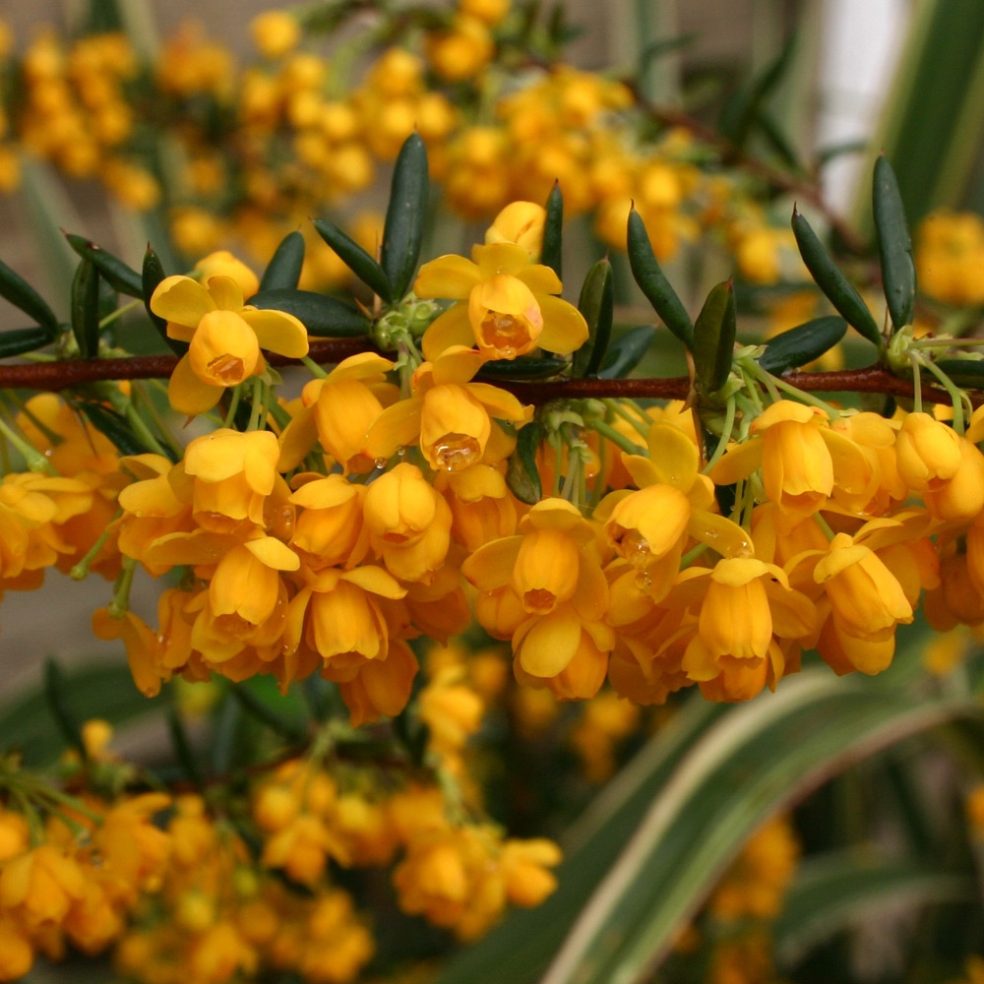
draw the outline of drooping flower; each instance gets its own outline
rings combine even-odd
[[[308,336],[304,326],[295,316],[282,312],[245,306],[242,285],[231,276],[217,274],[208,277],[204,285],[188,276],[169,276],[158,285],[150,301],[151,310],[159,317],[167,319],[167,337],[189,343],[188,352],[180,359],[169,381],[168,397],[175,410],[191,415],[209,410],[218,402],[227,387],[234,386],[263,371],[265,364],[261,354],[262,349],[293,358],[301,358],[308,353]]]
[[[433,361],[448,348],[455,345],[475,346],[488,359],[512,359],[538,348],[561,354],[569,354],[581,346],[588,336],[587,323],[575,307],[557,296],[563,288],[559,279],[550,267],[532,263],[527,249],[516,244],[501,243],[473,247],[472,261],[457,255],[446,255],[422,265],[414,289],[417,296],[427,298],[448,298],[459,301],[431,324],[423,338],[423,350],[426,358]]]

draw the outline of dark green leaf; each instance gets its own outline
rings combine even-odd
[[[651,64],[660,58],[690,46],[697,40],[698,36],[697,32],[689,32],[674,37],[659,39],[645,46],[638,56],[639,72],[640,76],[647,71]]]
[[[93,358],[98,354],[99,340],[99,274],[93,262],[87,259],[82,259],[77,267],[72,286],[71,297],[71,326],[82,358]]]
[[[113,410],[101,404],[88,402],[78,402],[76,406],[96,429],[110,440],[121,454],[126,455],[142,454],[154,450],[143,445],[137,438],[125,417]]]
[[[35,290],[18,274],[0,260],[0,295],[29,316],[40,325],[48,329],[53,340],[59,328],[58,319],[53,311]]]
[[[847,328],[846,322],[837,315],[817,318],[779,334],[768,341],[764,352],[758,361],[761,367],[771,373],[778,375],[814,361],[843,339]]]
[[[392,179],[389,203],[385,221],[381,251],[381,265],[395,298],[402,298],[410,287],[417,265],[422,239],[428,199],[428,168],[426,148],[419,134],[413,133],[406,140],[397,158]]]
[[[188,349],[187,343],[169,338],[166,331],[167,322],[153,313],[150,307],[150,302],[153,294],[158,285],[165,279],[166,275],[162,264],[157,254],[148,242],[143,264],[141,276],[142,286],[142,295],[146,311],[152,323],[170,349],[179,356],[183,355]]]
[[[518,432],[516,449],[509,460],[507,472],[507,482],[514,495],[521,501],[530,505],[536,504],[542,497],[542,486],[535,456],[544,436],[544,429],[540,423],[533,421]]]
[[[76,253],[83,259],[91,260],[105,281],[117,292],[136,298],[143,298],[143,281],[140,274],[121,260],[85,237],[69,233],[65,233],[66,239]]]
[[[609,345],[607,354],[597,375],[603,379],[613,379],[625,377],[638,365],[648,350],[654,338],[652,326],[645,325],[632,328],[623,332]]]
[[[754,125],[760,116],[760,110],[765,100],[783,77],[792,61],[792,56],[796,48],[795,37],[785,43],[774,60],[763,70],[761,74],[729,101],[722,113],[719,125],[720,132],[737,146],[742,147]]]
[[[655,256],[642,218],[633,207],[628,219],[627,250],[634,279],[661,319],[679,340],[692,350],[694,339],[694,325],[676,293],[665,276]]]
[[[277,247],[261,278],[259,288],[262,291],[274,289],[296,289],[301,274],[305,253],[305,243],[302,234],[296,230],[287,234]]]
[[[574,355],[573,364],[574,375],[579,377],[596,374],[609,345],[613,325],[614,295],[612,268],[608,259],[604,258],[593,265],[586,277],[579,297],[578,308],[584,316],[589,328],[589,338]]]
[[[816,169],[820,169],[828,163],[842,156],[862,153],[870,146],[867,139],[840,142],[820,148],[816,154]]]
[[[540,262],[554,270],[558,277],[562,280],[562,232],[564,207],[562,194],[559,184],[556,180],[548,197],[545,208],[546,212],[540,258]]]
[[[259,292],[250,301],[257,308],[284,311],[297,317],[305,326],[311,335],[322,337],[353,337],[367,334],[370,326],[370,321],[354,307],[340,300],[311,291],[278,289]]]
[[[39,349],[51,343],[53,334],[46,328],[38,326],[21,329],[16,329],[0,332],[0,358],[10,357]]]
[[[568,367],[568,361],[560,357],[542,356],[535,357],[522,357],[511,360],[492,360],[483,364],[478,377],[489,377],[497,379],[539,379],[559,375]]]
[[[876,160],[873,182],[873,212],[881,260],[883,287],[893,326],[897,330],[911,323],[916,290],[916,276],[912,253],[912,242],[895,173],[887,158],[883,155]]]
[[[52,715],[66,744],[74,748],[84,760],[87,756],[78,722],[69,709],[67,699],[67,684],[60,666],[54,659],[50,658],[45,661],[43,681],[45,697]]]
[[[975,389],[984,389],[984,360],[968,359],[948,359],[937,361],[936,365],[955,383],[959,386]],[[935,381],[933,377],[925,376],[930,383]]]
[[[241,706],[246,713],[278,735],[289,741],[299,741],[305,737],[306,729],[303,722],[297,721],[294,717],[282,712],[279,706],[274,706],[247,684],[230,684],[229,692]]]
[[[202,777],[197,757],[190,741],[180,713],[175,706],[171,705],[168,709],[167,718],[168,729],[175,755],[188,779],[196,786],[202,786]]]
[[[866,338],[881,349],[883,344],[881,334],[874,319],[860,295],[835,264],[831,256],[806,219],[794,208],[792,219],[792,227],[802,257],[817,285],[847,322]]]
[[[106,661],[106,653],[100,653],[102,659],[63,671],[65,699],[69,702],[73,719],[82,721],[96,717],[117,723],[158,710],[161,704],[156,700],[147,698],[137,690],[125,662]],[[0,709],[0,749],[21,751],[28,765],[43,764],[54,760],[63,749],[63,740],[51,723],[50,706],[42,684],[35,684],[5,699]]]
[[[733,284],[730,280],[715,286],[710,292],[701,311],[696,320],[693,350],[697,387],[701,394],[709,397],[716,393],[727,382],[733,362],[736,331],[736,309]]]
[[[806,172],[791,142],[777,120],[770,114],[762,112],[755,121],[757,130],[769,145],[781,162],[789,168],[795,171]]]
[[[329,247],[333,249],[354,274],[358,278],[385,301],[389,303],[393,301],[393,288],[384,270],[374,258],[335,224],[322,220],[315,220],[314,225],[316,230]]]

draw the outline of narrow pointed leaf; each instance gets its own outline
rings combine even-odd
[[[311,291],[283,289],[260,291],[250,301],[257,308],[283,311],[297,317],[305,326],[310,334],[321,337],[349,337],[365,335],[370,328],[370,321],[354,307],[337,299]]]
[[[406,140],[398,156],[394,170],[388,207],[385,221],[381,251],[381,266],[391,287],[393,297],[401,298],[407,293],[416,270],[421,246],[428,199],[428,168],[426,148],[419,134],[413,133]]]
[[[492,360],[483,364],[479,373],[479,378],[510,379],[541,379],[558,375],[566,370],[569,364],[567,360],[558,357],[539,356],[535,357],[522,357],[512,360]]]
[[[912,243],[895,172],[886,157],[882,155],[876,160],[873,183],[873,212],[881,262],[883,287],[892,323],[896,330],[911,323],[916,290],[916,276],[912,253]]]
[[[645,325],[632,328],[619,334],[609,346],[601,367],[597,375],[603,379],[614,379],[626,377],[641,361],[653,342],[654,334],[651,326]]]
[[[936,365],[955,383],[959,386],[975,389],[984,389],[984,360],[976,359],[948,359],[937,361]],[[932,384],[936,378],[924,373],[924,378]]]
[[[765,351],[758,361],[761,367],[771,373],[779,375],[789,370],[801,367],[817,359],[841,341],[846,333],[847,325],[843,318],[836,316],[825,316],[812,320],[781,333],[766,342]]]
[[[335,224],[324,220],[314,220],[314,227],[327,245],[333,249],[358,279],[364,283],[375,293],[388,303],[393,301],[393,288],[387,275],[381,266],[372,256]]]
[[[736,309],[733,284],[730,280],[715,286],[710,292],[700,313],[696,319],[693,350],[697,388],[703,396],[713,396],[727,381],[732,366],[736,333]]]
[[[642,218],[634,208],[630,213],[628,221],[627,248],[630,264],[634,278],[656,312],[670,330],[689,349],[693,349],[694,335],[694,325],[676,293],[665,276],[655,256]]]
[[[790,38],[783,46],[776,58],[749,84],[728,102],[722,114],[719,126],[722,134],[738,147],[742,147],[747,139],[755,123],[759,121],[764,101],[782,79],[792,61],[792,56],[796,49],[795,38]]]
[[[18,274],[5,263],[0,260],[0,295],[43,327],[49,330],[53,340],[58,330],[59,322],[54,312],[38,293]]]
[[[783,911],[775,925],[776,955],[781,964],[789,969],[815,946],[864,922],[880,921],[908,901],[913,907],[972,899],[976,891],[970,872],[945,871],[938,862],[911,858],[892,858],[875,856],[869,851],[837,851],[808,860],[799,870],[784,902]]]
[[[67,699],[67,683],[60,665],[50,657],[44,664],[44,691],[50,712],[56,723],[65,743],[76,750],[83,759],[88,758],[77,718],[70,711]]]
[[[613,325],[614,299],[612,268],[608,259],[604,258],[593,265],[586,276],[579,299],[578,308],[584,316],[589,328],[589,338],[574,355],[573,368],[574,376],[585,376],[597,373],[609,345]]]
[[[167,322],[153,313],[150,307],[150,301],[156,288],[166,278],[166,273],[159,257],[148,242],[143,262],[141,275],[142,287],[142,295],[146,312],[152,323],[170,349],[179,356],[184,354],[189,347],[186,343],[167,337]]]
[[[99,338],[99,274],[93,262],[88,259],[82,259],[78,266],[72,283],[71,302],[71,326],[82,358],[92,358],[98,354]]]
[[[542,486],[536,459],[536,454],[545,433],[541,424],[534,421],[524,427],[518,432],[516,449],[509,460],[506,478],[510,489],[519,500],[530,505],[536,504],[542,497]]]
[[[555,182],[546,202],[545,211],[546,211],[541,251],[540,262],[553,270],[562,281],[562,233],[564,206],[562,194],[559,183]]]
[[[287,234],[277,247],[262,276],[259,289],[262,291],[274,289],[296,289],[301,274],[305,253],[305,243],[302,234],[296,230]]]
[[[104,280],[117,292],[136,298],[143,297],[143,282],[140,274],[120,259],[85,237],[66,232],[66,239],[74,251],[82,258],[92,262]]]
[[[44,327],[37,326],[21,329],[16,329],[0,332],[0,358],[6,358],[37,350],[44,347],[52,342],[52,332]]]
[[[133,429],[123,415],[101,404],[89,402],[77,402],[76,407],[96,429],[111,441],[122,455],[135,455],[155,450],[144,445],[136,436]]]
[[[829,253],[804,216],[794,208],[792,219],[792,228],[802,257],[816,284],[846,321],[880,349],[883,344],[881,334],[873,317],[858,292],[838,268]]]

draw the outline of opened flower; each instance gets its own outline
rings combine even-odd
[[[476,346],[487,359],[512,359],[538,348],[565,355],[576,351],[588,338],[588,328],[584,318],[574,306],[556,296],[563,289],[560,280],[550,267],[531,262],[528,250],[516,244],[501,242],[473,247],[471,261],[461,256],[445,255],[423,265],[414,287],[416,295],[423,298],[448,298],[458,301],[431,324],[423,338],[423,349],[426,359],[433,361],[449,347],[457,345]]]
[[[189,277],[177,275],[166,278],[157,287],[150,301],[151,311],[167,321],[168,338],[189,343],[188,351],[177,364],[169,382],[168,395],[172,407],[179,412],[194,415],[211,409],[220,399],[225,389],[263,372],[265,365],[260,349],[264,349],[292,358],[302,358],[309,350],[307,331],[297,318],[287,313],[244,306],[243,288],[233,277],[222,275],[209,276],[204,285]]]

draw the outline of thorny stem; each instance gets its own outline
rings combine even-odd
[[[0,389],[15,388],[44,391],[57,391],[95,381],[168,378],[177,363],[177,356],[160,355],[88,360],[76,359],[0,366]],[[593,378],[540,381],[488,380],[526,402],[540,404],[559,399],[599,398],[610,397],[636,399],[643,398],[685,399],[690,393],[690,380],[686,377],[666,378],[597,379]],[[866,368],[823,372],[790,372],[772,379],[805,392],[838,392],[877,393],[912,399],[913,395],[912,381],[897,376],[881,366],[873,365]],[[333,364],[353,354],[375,350],[364,338],[345,338],[312,343],[310,358],[320,364]],[[923,401],[930,403],[951,403],[951,396],[943,387],[923,386]],[[267,361],[274,366],[296,365],[297,360],[271,354]],[[984,402],[984,393],[976,392],[971,396],[974,406]]]

